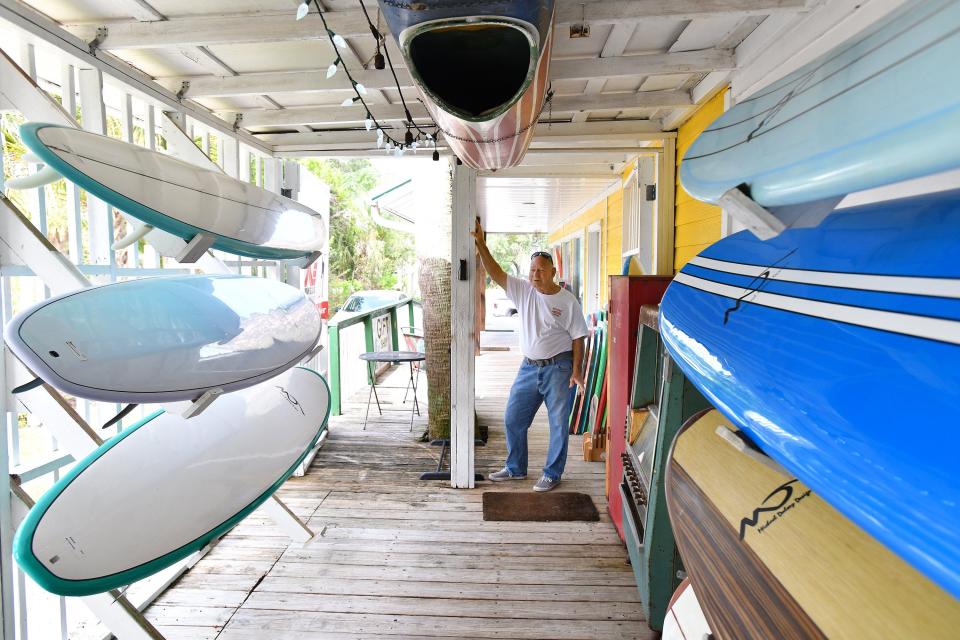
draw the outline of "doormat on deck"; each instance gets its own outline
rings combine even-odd
[[[491,491],[483,493],[483,520],[488,521],[535,521],[539,522],[562,521],[599,521],[599,513],[590,496],[575,492],[550,492],[546,493],[528,492],[500,492]]]

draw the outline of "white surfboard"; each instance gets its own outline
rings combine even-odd
[[[161,411],[108,441],[79,463],[37,502],[15,535],[14,556],[21,567],[43,588],[60,595],[83,596],[133,583],[182,559],[228,531],[274,493],[311,450],[327,425],[331,398],[325,380],[314,371],[297,367],[257,386],[221,398],[202,414],[189,420]]]
[[[298,289],[277,281],[254,277],[215,275],[146,278],[88,288],[46,300],[14,317],[6,326],[4,340],[19,359],[41,379],[65,393],[95,400],[125,403],[153,403],[195,399],[209,389],[227,392],[251,386],[296,365],[316,346],[321,334],[321,322],[315,306]]]
[[[210,237],[213,248],[241,255],[267,259],[294,259],[310,257],[325,248],[326,226],[321,216],[304,205],[256,186],[143,147],[73,128],[43,123],[26,123],[19,128],[23,142],[37,157],[71,181],[118,209],[152,226],[190,241],[201,233]]]
[[[685,578],[681,583],[672,597],[663,625],[661,640],[704,640],[712,637],[711,630],[689,579]]]

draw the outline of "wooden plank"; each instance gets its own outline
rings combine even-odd
[[[582,602],[608,602],[626,605],[639,602],[639,594],[635,586],[592,586],[587,590],[577,584],[531,585],[468,583],[458,584],[454,590],[446,583],[409,580],[401,582],[348,579],[331,580],[314,576],[306,577],[281,577],[267,576],[257,588],[261,591],[299,593],[308,593],[325,596],[333,594],[346,595],[350,594],[376,596],[403,596],[415,593],[422,597],[440,597],[503,600]]]
[[[460,615],[468,611],[471,618],[498,618],[573,620],[626,620],[643,621],[643,615],[638,602],[629,607],[616,603],[588,602],[582,603],[547,601],[512,601],[414,597],[378,597],[353,595],[349,596],[328,595],[319,600],[311,594],[267,592],[254,592],[245,605],[253,609],[338,613],[384,614],[403,616],[425,615],[430,616]]]
[[[447,637],[449,629],[457,629],[459,637],[488,638],[551,638],[557,640],[581,640],[639,638],[653,638],[655,634],[649,630],[644,631],[644,624],[633,621],[612,621],[588,620],[576,622],[567,620],[498,619],[494,625],[487,619],[452,616],[403,616],[368,614],[342,614],[248,609],[243,608],[234,615],[222,638],[229,638],[228,629],[250,629],[262,632],[267,629],[287,635],[295,634],[299,638],[325,638],[328,632],[351,632],[360,636],[369,633],[391,633],[403,636],[410,634]]]

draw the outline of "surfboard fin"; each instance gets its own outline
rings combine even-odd
[[[31,175],[11,179],[6,181],[6,186],[12,189],[19,190],[26,190],[41,187],[56,181],[63,176],[50,166],[44,166]]]
[[[32,390],[41,386],[45,383],[41,378],[36,378],[31,381],[16,387],[11,390],[11,394],[17,394]]]
[[[123,409],[107,422],[101,426],[101,429],[106,429],[122,420],[125,417],[139,405],[135,403],[126,405]]]
[[[111,245],[111,249],[114,251],[118,251],[124,249],[138,241],[155,228],[153,226],[145,223],[137,223],[131,232]]]

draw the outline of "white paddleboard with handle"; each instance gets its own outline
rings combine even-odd
[[[325,249],[326,226],[320,214],[297,202],[256,186],[143,147],[70,127],[41,123],[26,123],[19,128],[23,142],[38,158],[69,180],[116,208],[150,225],[189,241],[203,235],[212,248],[250,257],[269,259],[309,259]]]
[[[297,367],[257,386],[222,397],[200,416],[187,420],[175,414],[158,412],[108,441],[79,463],[37,502],[15,535],[14,555],[19,565],[43,588],[59,595],[82,596],[106,591],[140,580],[191,554],[223,535],[272,495],[293,472],[326,429],[331,399],[325,380],[313,370]]]
[[[93,287],[51,298],[17,315],[6,325],[4,339],[13,352],[36,376],[65,393],[94,400],[123,403],[161,403],[195,399],[210,390],[233,391],[259,383],[296,365],[314,349],[321,335],[321,321],[315,306],[296,288],[274,280],[241,276],[214,275],[145,278]]]

